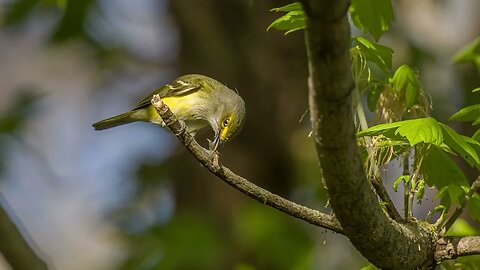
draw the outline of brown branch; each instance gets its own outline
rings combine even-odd
[[[412,189],[413,189],[412,183],[413,179],[411,177],[409,182],[404,180],[404,218],[407,220],[411,218],[412,216],[413,197],[413,193]],[[410,153],[409,152],[405,153],[404,152],[403,161],[403,175],[405,176],[409,176],[410,174],[409,157]]]
[[[441,238],[437,241],[437,245],[434,257],[437,263],[446,260],[455,259],[462,256],[475,255],[480,255],[480,236],[468,236],[466,237],[447,237]]]
[[[339,233],[343,233],[342,229],[335,217],[326,214],[299,204],[295,203],[255,185],[244,178],[235,174],[228,168],[218,163],[218,156],[200,146],[195,140],[187,131],[184,124],[178,120],[165,103],[163,103],[158,95],[154,95],[151,101],[157,112],[171,131],[194,156],[198,161],[212,173],[229,185],[263,204],[270,206],[287,214],[315,225]]]
[[[377,194],[381,200],[381,201],[385,203],[385,207],[388,214],[391,218],[397,221],[402,220],[402,218],[399,213],[389,195],[388,194],[387,190],[386,190],[380,177],[379,177],[375,175],[369,178]]]
[[[379,268],[390,269],[415,269],[432,264],[436,238],[435,228],[429,224],[413,221],[397,222],[389,217],[378,204],[378,200],[366,175],[359,156],[353,115],[352,94],[353,84],[349,51],[351,42],[350,29],[347,13],[348,0],[302,0],[302,4],[306,15],[306,35],[307,55],[309,63],[309,102],[314,138],[331,205],[346,235],[355,247],[371,262]]]
[[[6,204],[4,200],[0,200],[0,252],[13,269],[24,270],[47,270],[48,268],[47,264],[42,260],[30,246],[25,238],[7,213],[4,208],[5,204]]]

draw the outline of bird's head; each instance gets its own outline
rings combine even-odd
[[[245,119],[245,104],[243,100],[236,92],[229,102],[225,103],[223,107],[217,115],[217,119],[215,119],[216,124],[216,128],[214,128],[215,133],[214,144],[216,150],[219,145],[229,141],[236,137],[243,127]]]

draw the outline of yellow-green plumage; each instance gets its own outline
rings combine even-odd
[[[184,121],[188,127],[188,131],[193,135],[199,130],[210,125],[216,134],[215,142],[224,142],[233,138],[241,129],[243,125],[245,113],[245,106],[243,101],[237,93],[215,80],[206,76],[195,74],[182,76],[171,83],[164,86],[156,90],[140,101],[134,109],[128,112],[115,116],[106,119],[93,124],[94,130],[102,130],[138,121],[150,122],[164,126],[163,122],[150,102],[153,95],[158,94],[164,103],[168,106],[178,119]]]

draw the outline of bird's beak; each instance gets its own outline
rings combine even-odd
[[[220,138],[220,133],[216,133],[214,139],[213,143],[214,147],[213,151],[216,151],[218,147],[222,144],[222,142]]]

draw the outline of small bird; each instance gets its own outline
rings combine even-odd
[[[140,101],[133,110],[105,119],[93,124],[94,130],[102,130],[138,121],[151,122],[165,127],[165,124],[160,117],[151,103],[151,99],[153,95],[158,94],[163,102],[168,106],[175,116],[186,124],[188,132],[193,136],[200,130],[208,126],[212,128],[214,132],[213,149],[215,152],[219,145],[231,140],[240,132],[243,126],[245,118],[245,104],[242,98],[238,94],[221,83],[207,76],[196,74],[184,75],[156,90]]]

